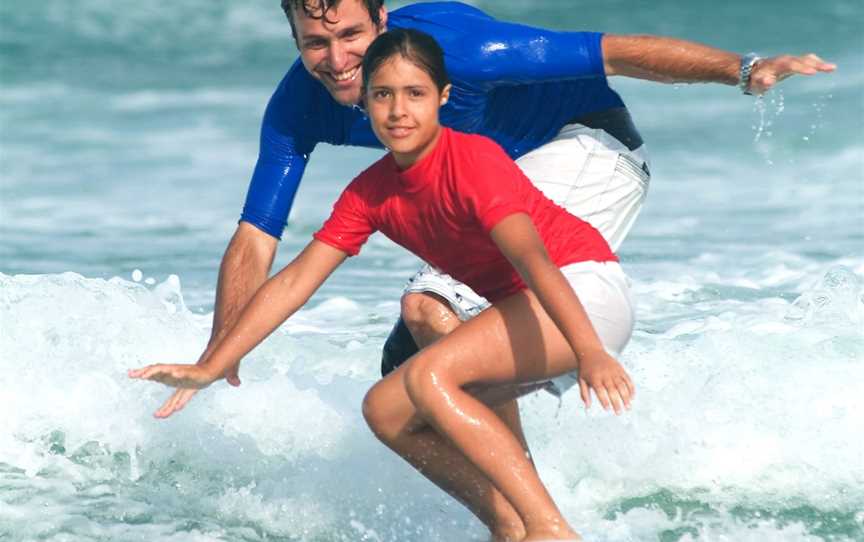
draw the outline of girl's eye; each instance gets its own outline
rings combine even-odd
[[[410,91],[410,96],[415,98],[419,98],[424,96],[425,95],[423,91],[418,89],[414,89]]]
[[[373,98],[378,99],[382,99],[386,98],[389,94],[389,92],[385,90],[377,90],[373,92]]]

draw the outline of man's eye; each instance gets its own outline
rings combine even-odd
[[[373,97],[376,99],[381,99],[385,98],[389,96],[389,92],[385,90],[378,90],[373,92]]]
[[[425,93],[421,90],[414,89],[416,90],[410,90],[410,96],[415,98],[419,98],[425,96]]]
[[[310,49],[320,49],[325,47],[327,45],[323,42],[319,41],[311,41],[304,44],[305,48]]]

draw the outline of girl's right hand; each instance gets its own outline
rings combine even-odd
[[[179,388],[166,400],[158,410],[154,412],[154,417],[164,419],[183,409],[190,400],[198,393],[199,389],[193,388]],[[241,382],[238,375],[239,363],[228,370],[225,379],[231,386],[239,386]]]
[[[620,415],[625,407],[629,411],[631,401],[635,395],[635,386],[627,373],[618,361],[603,350],[586,355],[580,356],[579,375],[580,396],[588,409],[591,405],[591,389],[605,410],[609,410],[611,405],[616,415]]]

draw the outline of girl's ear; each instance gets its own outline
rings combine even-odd
[[[452,85],[453,84],[447,84],[443,90],[441,92],[440,106],[444,105],[448,102]]]

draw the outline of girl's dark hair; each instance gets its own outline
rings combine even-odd
[[[306,16],[315,19],[322,19],[327,22],[332,22],[327,17],[327,12],[332,9],[338,6],[341,0],[281,0],[281,6],[291,26],[292,32],[296,40],[296,30],[293,18],[293,9],[301,10]],[[380,10],[384,3],[384,0],[361,0],[375,26],[379,27],[381,23],[380,18]]]
[[[401,28],[383,32],[370,44],[364,56],[362,68],[364,89],[367,87],[372,76],[382,64],[397,54],[409,61],[427,73],[435,83],[440,93],[450,82],[445,65],[443,51],[435,39],[428,34],[414,29],[406,29]]]

